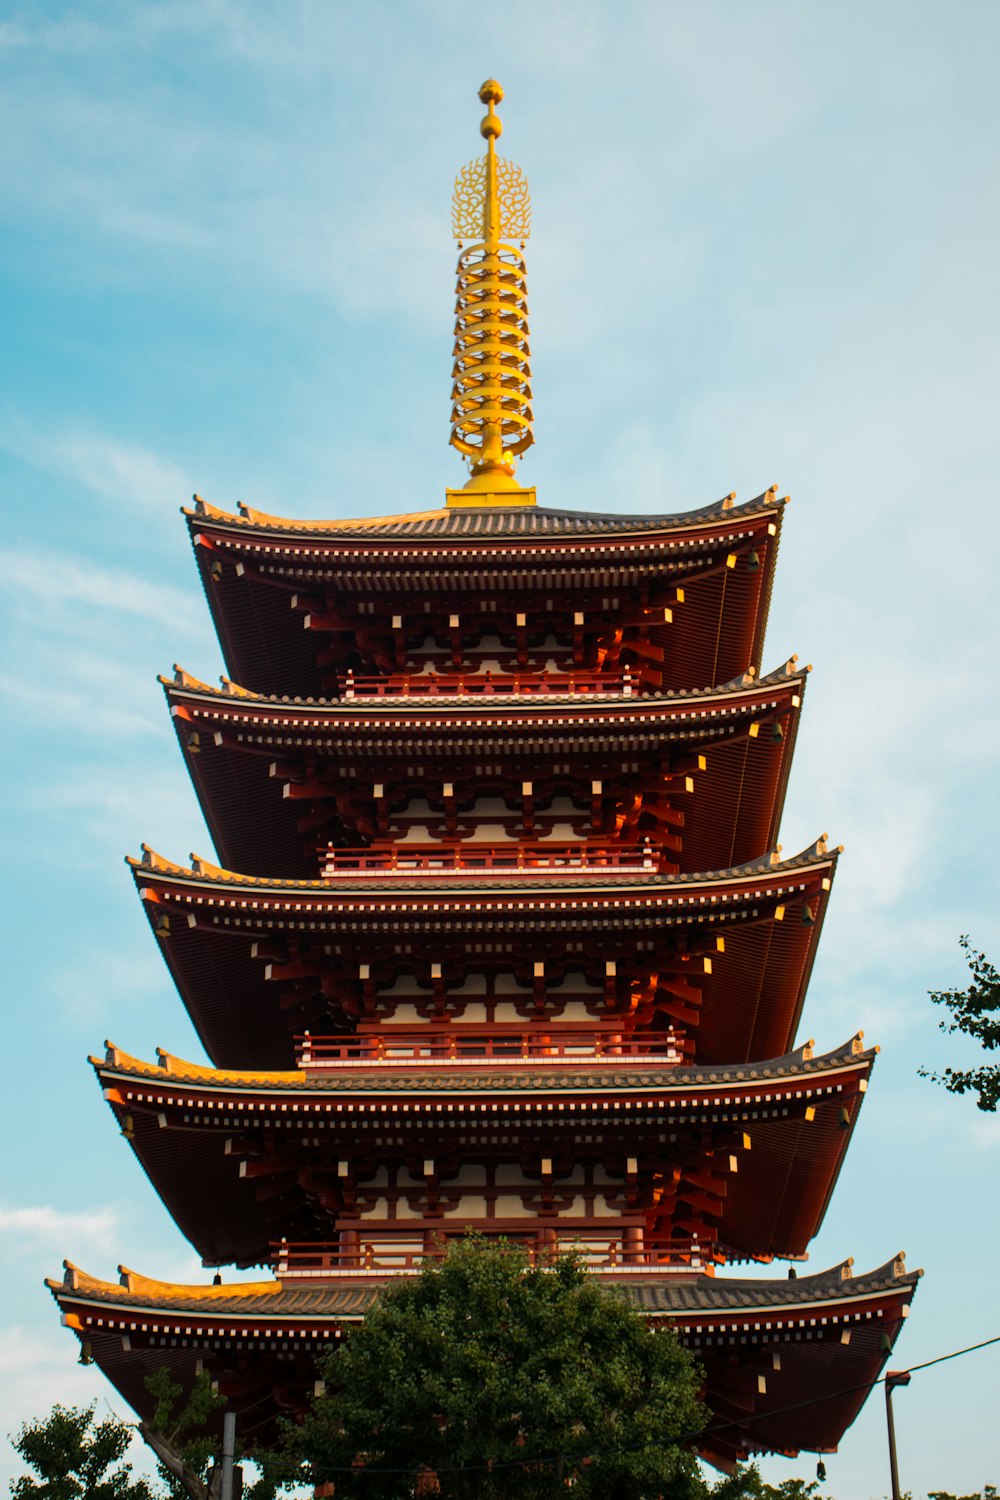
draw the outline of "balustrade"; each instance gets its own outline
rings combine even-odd
[[[525,1252],[533,1265],[553,1256],[573,1251],[588,1265],[609,1274],[630,1275],[656,1268],[658,1272],[714,1274],[714,1267],[725,1259],[714,1245],[700,1240],[646,1234],[641,1225],[578,1227],[568,1224],[534,1224],[529,1228],[521,1221],[475,1226]],[[403,1272],[418,1272],[428,1261],[443,1259],[450,1243],[465,1237],[466,1227],[424,1229],[418,1224],[399,1230],[362,1224],[342,1232],[338,1242],[275,1242],[270,1247],[270,1262],[275,1275],[281,1280],[324,1280],[344,1278],[388,1277]]]
[[[372,1064],[499,1062],[506,1064],[543,1060],[547,1063],[637,1062],[678,1065],[682,1059],[674,1032],[629,1034],[577,1030],[465,1032],[455,1027],[439,1032],[388,1027],[378,1033],[359,1036],[301,1036],[296,1038],[298,1065],[304,1069],[334,1069],[345,1065]]]
[[[600,875],[609,871],[639,874],[670,873],[677,867],[667,861],[665,852],[655,848],[648,839],[638,846],[583,841],[560,843],[538,840],[523,840],[506,844],[468,843],[443,844],[415,842],[357,848],[327,847],[321,850],[323,878],[394,873],[406,875],[429,873],[437,875],[458,873],[468,876],[496,873],[542,875],[555,871]]]
[[[400,697],[405,698],[467,696],[567,696],[596,695],[629,697],[638,691],[640,678],[627,667],[621,672],[608,673],[594,670],[549,671],[504,673],[500,672],[400,673],[377,676],[356,675],[351,671],[337,678],[338,697],[347,701],[371,697]]]

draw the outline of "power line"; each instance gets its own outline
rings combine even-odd
[[[594,1459],[641,1451],[647,1448],[663,1446],[660,1439],[652,1439],[645,1442],[603,1449],[590,1449],[579,1455],[562,1453],[530,1458],[492,1461],[470,1465],[439,1465],[434,1472],[439,1475],[455,1474],[494,1473],[529,1467],[545,1467],[561,1464],[571,1468],[589,1465]],[[887,1375],[769,1411],[768,1419],[811,1407],[863,1391],[870,1392],[887,1380]],[[344,1474],[382,1476],[417,1476],[426,1472],[429,1466],[399,1468],[376,1465],[354,1466],[342,1467],[324,1466],[323,1475]],[[1000,1343],[1000,1334],[974,1344],[908,1367],[900,1373],[912,1374]],[[744,1419],[731,1419],[727,1421],[709,1423],[704,1429],[671,1438],[671,1445],[680,1446],[695,1442],[702,1437],[745,1426]]]

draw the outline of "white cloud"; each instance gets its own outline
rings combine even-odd
[[[983,1118],[973,1121],[970,1132],[974,1144],[980,1149],[995,1149],[1000,1148],[1000,1118],[996,1115],[984,1115]]]
[[[68,615],[74,620],[79,619],[79,606],[133,616],[180,631],[189,631],[193,612],[191,590],[182,590],[133,572],[99,565],[85,559],[58,553],[14,548],[6,552],[4,566],[9,602],[16,611],[30,600],[33,607],[43,600],[47,612],[54,609],[64,621]]]
[[[43,983],[64,1021],[86,1031],[88,1036],[102,1035],[116,1016],[144,1006],[148,999],[170,989],[169,979],[161,958],[137,913],[136,934],[138,939],[147,938],[146,943],[138,942],[127,952],[108,952],[107,946],[77,952],[71,961],[48,972]]]
[[[0,446],[38,469],[64,477],[89,492],[148,511],[173,513],[191,497],[191,482],[181,467],[134,442],[123,440],[85,425],[69,425],[43,430],[29,423],[15,410],[8,408],[0,418]]]
[[[44,1205],[24,1206],[0,1204],[0,1238],[4,1237],[16,1239],[15,1250],[35,1253],[39,1247],[56,1248],[63,1254],[67,1244],[101,1254],[111,1253],[121,1230],[121,1219],[117,1209],[107,1206],[85,1211],[67,1211]]]
[[[158,723],[153,714],[134,708],[129,694],[123,694],[118,701],[95,703],[94,693],[82,686],[76,689],[53,685],[43,680],[27,680],[0,673],[0,692],[7,701],[8,712],[16,712],[22,723],[38,727],[64,726],[77,734],[123,735],[131,737],[162,733],[162,724]]]

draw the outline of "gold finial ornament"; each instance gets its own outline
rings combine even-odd
[[[482,85],[478,97],[488,108],[479,130],[487,142],[487,155],[468,164],[456,179],[453,201],[453,232],[461,244],[457,270],[457,293],[450,443],[470,461],[471,477],[466,490],[516,490],[513,475],[517,459],[533,443],[526,268],[522,251],[509,241],[523,242],[530,233],[531,212],[527,181],[520,168],[496,155],[495,144],[503,129],[495,108],[503,99],[503,88],[492,78]]]

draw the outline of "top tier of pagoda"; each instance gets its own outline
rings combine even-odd
[[[412,679],[432,676],[438,692],[506,695],[530,692],[682,691],[729,682],[750,671],[759,671],[783,508],[775,488],[740,506],[731,497],[698,511],[671,517],[593,515],[508,503],[476,493],[477,506],[354,522],[282,521],[245,507],[234,517],[197,498],[187,517],[229,676],[254,693],[307,699],[421,691]]]

